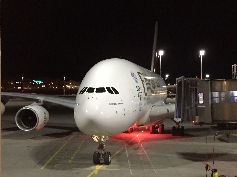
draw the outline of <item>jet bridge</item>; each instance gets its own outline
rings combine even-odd
[[[175,122],[192,122],[196,124],[215,124],[223,126],[228,129],[231,128],[237,128],[237,79],[223,80],[225,79],[211,80],[203,80],[196,78],[189,78],[181,77],[176,79],[176,85],[177,83],[176,92],[176,101],[174,119]]]

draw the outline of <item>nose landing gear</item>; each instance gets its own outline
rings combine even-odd
[[[95,151],[93,155],[93,162],[95,165],[103,163],[106,165],[109,165],[111,162],[111,153],[109,152],[105,152],[105,142],[110,138],[107,136],[99,136],[93,135],[92,138],[94,141],[98,143],[98,151]]]

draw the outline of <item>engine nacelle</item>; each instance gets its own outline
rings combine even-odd
[[[1,101],[1,116],[5,111],[5,106]]]
[[[17,125],[20,129],[25,131],[38,130],[44,127],[48,121],[49,119],[49,114],[47,110],[43,107],[39,105],[30,105],[22,108],[18,111],[15,117],[15,120]]]

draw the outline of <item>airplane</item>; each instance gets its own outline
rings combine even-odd
[[[93,153],[93,164],[99,164],[102,162],[108,166],[111,162],[111,153],[105,150],[105,144],[109,137],[131,129],[134,126],[150,125],[150,133],[164,133],[164,125],[159,123],[174,114],[175,104],[164,104],[167,97],[167,87],[162,77],[155,73],[138,65],[124,59],[116,58],[112,58],[101,61],[93,66],[87,73],[81,83],[76,96],[76,100],[71,100],[66,98],[43,95],[22,93],[1,92],[1,112],[3,115],[5,108],[4,104],[12,97],[21,97],[27,99],[33,99],[37,101],[20,109],[16,114],[15,119],[16,124],[20,129],[25,131],[40,130],[46,125],[49,119],[49,114],[47,110],[51,103],[55,103],[69,108],[74,109],[74,116],[75,122],[80,131],[87,135],[91,135],[93,140],[98,143],[98,150]],[[153,45],[153,57],[155,52]],[[151,64],[154,66],[154,60]]]
[[[124,59],[113,58],[111,59],[103,60],[95,65],[88,71],[80,85],[76,98],[76,100],[72,100],[64,98],[33,94],[18,93],[2,92],[2,112],[5,108],[3,102],[6,103],[6,99],[10,97],[19,97],[38,100],[38,101],[22,108],[16,113],[15,120],[18,127],[22,130],[26,131],[39,130],[45,126],[49,119],[49,114],[46,109],[50,103],[54,103],[74,109],[74,116],[75,122],[80,131],[87,135],[91,135],[94,141],[98,142],[98,151],[94,151],[93,160],[94,164],[99,164],[102,159],[107,166],[111,163],[111,152],[105,152],[105,143],[108,139],[108,137],[125,131],[135,124],[138,126],[154,123],[150,128],[150,133],[162,133],[164,128],[163,124],[157,126],[154,122],[161,121],[168,116],[169,118],[174,112],[174,104],[166,104],[164,103],[167,96],[167,88],[163,79],[155,73]]]

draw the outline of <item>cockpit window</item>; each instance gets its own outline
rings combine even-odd
[[[110,87],[106,87],[107,91],[111,94],[114,94]]]
[[[105,88],[103,87],[98,87],[100,88],[96,88],[96,93],[101,93],[106,92]]]
[[[87,89],[89,87],[84,87],[79,93],[79,94],[83,94]]]
[[[94,93],[95,88],[91,87],[90,86],[87,90],[87,93]]]
[[[113,87],[100,87],[96,88],[90,87],[85,87],[78,93],[81,94],[82,94],[86,92],[89,93],[95,93],[93,92],[98,93],[103,93],[108,91],[110,94],[119,94],[119,92]]]
[[[119,94],[119,92],[113,87],[111,87],[115,94]]]

